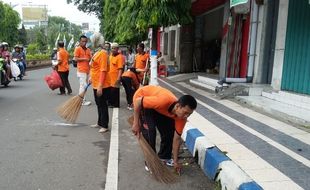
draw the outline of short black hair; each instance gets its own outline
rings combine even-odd
[[[80,41],[83,37],[84,38],[88,39],[87,36],[83,35],[81,35],[79,39]]]
[[[62,41],[58,41],[58,47],[63,48],[64,46],[64,42]]]
[[[177,103],[179,103],[181,107],[189,106],[189,108],[193,110],[196,109],[197,105],[197,101],[196,100],[193,96],[189,95],[184,95],[180,97]]]
[[[137,46],[140,47],[144,50],[144,46],[145,47],[143,43],[141,43]]]

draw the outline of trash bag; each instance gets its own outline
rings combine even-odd
[[[11,61],[10,63],[11,67],[11,71],[12,75],[14,78],[18,77],[21,73],[21,71],[19,67],[16,62]]]
[[[62,80],[61,79],[57,71],[53,70],[51,74],[50,75],[46,75],[44,78],[44,79],[46,82],[48,86],[51,90],[54,90],[63,86]]]

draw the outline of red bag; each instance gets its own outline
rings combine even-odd
[[[44,77],[44,79],[48,85],[51,90],[54,90],[58,88],[63,86],[62,81],[57,71],[53,70],[51,74]]]

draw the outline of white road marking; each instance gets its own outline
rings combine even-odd
[[[256,136],[266,142],[278,149],[289,156],[298,161],[304,164],[305,166],[310,167],[310,160],[307,159],[292,151],[284,146],[265,136],[256,131],[249,127],[232,118],[221,112],[206,104],[198,99],[197,98],[197,102],[205,107],[211,111],[221,116],[226,119],[235,124],[241,128]],[[187,94],[186,93],[179,89],[160,79],[158,80],[160,80],[167,85],[174,89],[183,94]]]
[[[117,190],[118,188],[118,171],[119,153],[118,155],[119,147],[119,121],[118,123],[119,108],[113,108],[112,120],[111,133],[110,144],[109,155],[107,171],[106,179],[105,190]]]
[[[78,124],[66,123],[56,123],[53,125],[58,126],[78,126]]]

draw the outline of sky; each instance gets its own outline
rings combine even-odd
[[[83,12],[79,11],[75,5],[73,4],[68,4],[67,5],[66,0],[0,0],[1,1],[5,3],[10,4],[14,6],[14,10],[18,11],[21,16],[21,6],[24,5],[47,5],[48,11],[48,15],[53,16],[60,16],[65,18],[71,22],[80,25],[87,22],[89,23],[89,29],[93,31],[99,31],[99,24],[100,22],[95,15],[89,15]]]

